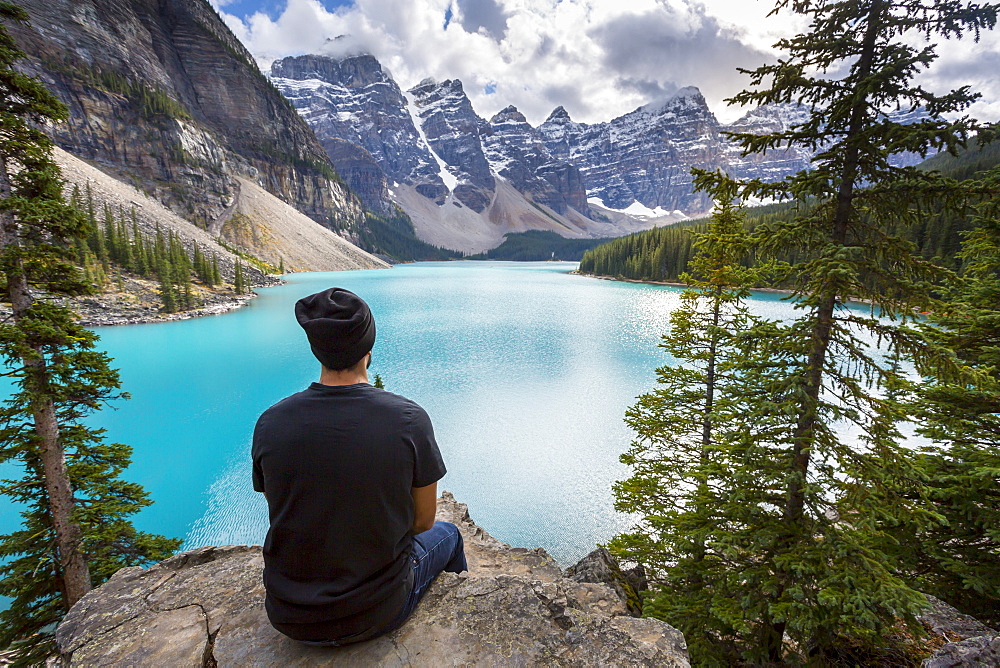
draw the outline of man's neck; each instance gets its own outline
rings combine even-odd
[[[334,370],[323,368],[320,375],[319,384],[330,386],[341,386],[352,385],[362,383],[369,383],[369,380],[366,368],[363,367],[359,370],[352,369],[344,370]]]

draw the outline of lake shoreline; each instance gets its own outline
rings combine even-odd
[[[568,273],[575,275],[609,281],[641,284],[658,285],[673,287],[690,288],[691,286],[685,283],[678,282],[643,280],[603,275],[589,274],[575,270]],[[751,292],[759,292],[791,295],[795,294],[793,290],[765,287],[751,288]],[[861,298],[854,298],[847,301],[867,305],[872,305],[872,300]]]
[[[99,327],[125,325],[148,324],[186,320],[205,316],[218,315],[234,311],[244,306],[257,297],[257,293],[252,291],[248,295],[219,296],[210,303],[194,309],[169,313],[161,313],[153,307],[144,307],[152,310],[146,313],[134,308],[121,308],[109,307],[93,299],[87,299],[89,303],[82,307],[74,305],[74,312],[78,315],[80,324],[86,327]],[[96,302],[97,306],[92,305]]]
[[[259,295],[253,289],[283,285],[286,281],[271,276],[269,281],[257,280],[247,294],[237,294],[231,290],[207,289],[201,286],[194,286],[194,298],[201,305],[191,309],[169,313],[162,313],[157,282],[133,277],[123,277],[119,288],[105,291],[100,293],[69,298],[57,298],[57,302],[67,306],[73,311],[79,324],[89,328],[124,325],[149,324],[184,320],[227,313],[241,308]],[[2,304],[0,308],[0,317],[9,317],[11,312],[10,304]]]

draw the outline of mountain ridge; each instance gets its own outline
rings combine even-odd
[[[362,202],[344,185],[310,127],[261,73],[252,57],[206,0],[154,2],[147,0],[21,0],[31,20],[6,26],[26,56],[17,64],[20,70],[41,80],[69,109],[68,121],[46,128],[56,145],[97,166],[111,176],[139,187],[176,213],[206,229],[225,230],[220,224],[239,194],[239,178],[249,180],[327,228],[350,238],[366,222]]]

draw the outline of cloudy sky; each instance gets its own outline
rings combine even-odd
[[[724,122],[737,119],[745,110],[726,106],[723,100],[744,88],[747,78],[735,71],[738,66],[752,68],[775,57],[770,46],[781,36],[793,34],[804,25],[795,17],[767,17],[775,2],[768,0],[211,0],[235,33],[256,56],[265,72],[273,58],[306,53],[326,53],[339,56],[368,52],[376,56],[405,90],[424,78],[460,78],[479,115],[487,117],[513,103],[537,126],[557,105],[563,105],[577,122],[604,121],[690,85],[699,87],[716,115]],[[1000,121],[1000,34],[990,33],[977,44],[971,39],[943,43],[938,51],[942,56],[922,82],[936,92],[967,84],[985,95],[971,112],[981,120]]]

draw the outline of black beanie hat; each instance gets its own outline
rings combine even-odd
[[[305,331],[313,353],[327,369],[340,370],[353,366],[373,348],[376,334],[374,319],[368,306],[362,299],[350,291],[339,288],[331,288],[300,299],[295,306],[296,318]]]

